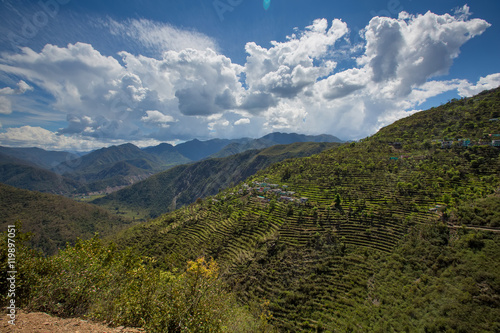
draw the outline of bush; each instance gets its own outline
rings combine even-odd
[[[78,240],[74,247],[69,246],[53,257],[45,257],[20,243],[17,249],[18,270],[21,274],[17,280],[26,282],[18,286],[20,306],[30,311],[41,311],[64,317],[72,317],[77,316],[106,321],[113,325],[121,325],[144,328],[151,332],[252,332],[265,331],[267,327],[267,320],[264,316],[259,319],[237,303],[233,295],[228,291],[220,278],[219,267],[213,259],[207,260],[202,257],[188,263],[184,272],[168,272],[155,267],[155,260],[138,254],[131,249],[119,250],[113,245],[104,245],[96,236],[89,240]],[[3,265],[6,261],[7,248],[3,241],[0,252]],[[2,304],[6,302],[6,292],[2,292]]]

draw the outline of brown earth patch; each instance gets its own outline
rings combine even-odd
[[[39,312],[28,313],[21,310],[16,313],[15,325],[10,324],[8,321],[10,320],[5,313],[2,314],[2,318],[0,321],[0,332],[11,333],[65,333],[69,332],[76,333],[139,333],[146,332],[142,329],[121,327],[110,327],[103,323],[99,323],[88,320],[84,320],[79,318],[62,318],[54,317],[48,314]]]

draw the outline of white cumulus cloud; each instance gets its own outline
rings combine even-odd
[[[250,122],[251,122],[249,118],[242,118],[235,121],[234,125],[239,125],[250,124]]]
[[[500,73],[495,73],[485,77],[481,77],[476,84],[471,84],[468,82],[462,82],[458,89],[460,96],[465,97],[469,97],[479,93],[485,90],[493,89],[500,86]]]
[[[175,120],[172,116],[168,115],[166,115],[157,110],[148,110],[147,112],[146,110],[146,115],[141,118],[142,122],[154,124],[161,127],[169,127],[168,123],[174,122]]]

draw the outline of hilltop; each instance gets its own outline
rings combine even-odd
[[[446,104],[432,108],[424,112],[419,112],[409,117],[401,119],[382,129],[370,138],[372,140],[379,140],[396,142],[417,143],[428,143],[433,140],[452,141],[462,139],[468,139],[477,142],[491,143],[492,139],[500,139],[500,137],[491,137],[490,134],[500,134],[500,91],[498,88],[490,91],[485,91],[471,98],[455,99]]]
[[[471,98],[453,101],[445,105],[407,117],[381,130],[374,136],[305,158],[296,158],[273,164],[243,182],[216,195],[160,217],[146,224],[123,231],[114,239],[120,244],[133,246],[142,253],[158,258],[158,264],[167,269],[179,268],[185,260],[210,255],[224,268],[226,280],[242,300],[250,304],[263,299],[269,300],[274,324],[283,331],[444,331],[491,331],[499,328],[500,308],[499,262],[500,242],[496,211],[500,210],[500,149],[492,146],[491,134],[499,133],[496,120],[491,120],[500,105],[500,90],[496,89]],[[493,231],[478,231],[475,221],[484,221]],[[468,146],[457,143],[460,138],[470,138],[475,144]],[[448,147],[438,140],[457,141]]]

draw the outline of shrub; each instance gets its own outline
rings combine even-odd
[[[142,256],[131,249],[119,250],[113,245],[104,245],[96,236],[88,240],[78,240],[74,247],[70,246],[51,257],[45,257],[20,243],[17,250],[19,281],[26,281],[18,287],[20,306],[32,311],[42,311],[63,317],[72,317],[77,316],[106,321],[113,325],[123,325],[144,328],[151,332],[258,332],[267,330],[267,318],[252,315],[249,310],[239,305],[220,279],[219,267],[213,259],[207,260],[202,257],[194,261],[189,261],[184,272],[168,272],[155,267],[157,263],[154,259]],[[0,249],[0,258],[5,259],[8,250],[4,241]],[[6,292],[3,292],[1,301],[5,303]],[[2,260],[3,265],[8,260]]]

